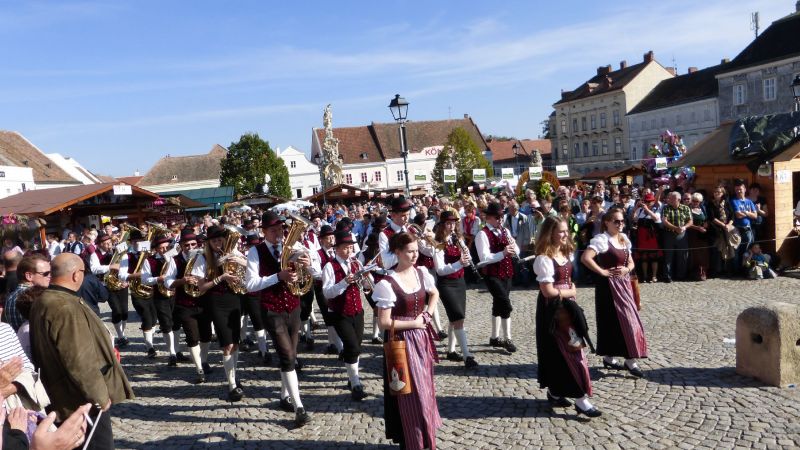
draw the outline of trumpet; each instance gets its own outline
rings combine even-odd
[[[469,266],[471,270],[478,280],[481,280],[482,278],[478,269],[471,257],[469,249],[462,238],[459,233],[455,232],[452,235],[454,239],[462,254],[463,255],[469,255]]]
[[[358,264],[356,265],[361,268],[353,274],[354,278],[354,283],[357,284],[362,293],[366,294],[374,289],[374,284],[369,275],[371,272],[378,269],[378,265],[374,262],[378,256],[377,254],[365,267],[357,258],[354,257],[350,259]]]

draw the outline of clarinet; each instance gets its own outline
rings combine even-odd
[[[462,254],[470,255],[470,252],[468,248],[461,237],[458,233],[453,233],[455,237],[455,241],[459,248]],[[470,256],[469,266],[471,270],[478,280],[482,280],[482,278],[479,271],[471,257]]]
[[[511,235],[509,230],[504,227],[501,222],[501,228],[506,238],[508,243],[509,246],[512,242],[516,242],[512,236]],[[520,261],[520,257],[518,254],[514,254],[511,258],[514,264],[518,264]]]

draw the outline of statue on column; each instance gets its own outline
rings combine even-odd
[[[537,149],[533,148],[530,155],[530,160],[531,166],[541,168],[543,164],[543,161],[541,155]]]
[[[339,140],[333,136],[332,117],[331,105],[329,104],[324,108],[323,123],[325,131],[325,137],[322,144],[323,167],[322,172],[325,186],[329,186],[343,183],[342,160],[338,150]]]

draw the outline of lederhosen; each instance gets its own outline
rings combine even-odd
[[[343,343],[342,360],[348,364],[357,364],[361,349],[361,342],[363,337],[364,323],[364,313],[361,299],[360,290],[355,283],[350,283],[341,295],[327,300],[327,307],[337,333]],[[334,282],[338,283],[345,279],[346,275],[342,266],[336,258],[330,261],[334,274]],[[355,273],[360,269],[357,262],[350,262],[349,273]]]
[[[208,296],[204,295],[196,298],[188,295],[183,287],[175,288],[175,304],[173,312],[173,317],[176,323],[180,323],[183,328],[186,338],[187,347],[194,347],[200,342],[210,342],[212,334],[211,325],[211,318],[208,301]],[[179,253],[174,259],[176,267],[176,272],[175,281],[184,279],[187,262],[183,253]]]
[[[312,289],[307,293],[300,297],[300,303],[301,307],[300,316],[301,321],[305,321],[309,320],[311,313],[313,309],[313,305],[315,296],[314,290]],[[308,236],[303,241],[303,245],[310,251],[312,251],[309,242],[313,242]],[[313,231],[309,230],[308,234],[313,234]]]
[[[280,281],[260,291],[261,311],[264,325],[276,347],[279,358],[281,372],[287,372],[295,370],[296,351],[300,327],[300,304],[298,296],[292,294],[285,282]],[[265,277],[277,274],[281,270],[280,263],[270,252],[266,243],[261,243],[255,247],[259,257],[259,277]]]
[[[169,297],[163,296],[158,288],[158,284],[153,284],[153,301],[156,312],[161,333],[165,334],[174,330],[175,323],[173,317],[173,313],[175,302],[175,296]],[[167,261],[162,257],[157,259],[155,256],[149,256],[146,262],[150,268],[151,277],[158,277]]]
[[[108,303],[111,310],[111,321],[115,324],[121,321],[128,321],[128,295],[129,289],[126,287],[122,289],[114,290],[108,289],[109,293],[109,298]],[[97,252],[98,259],[101,265],[109,265],[113,256],[113,252],[109,252],[103,255]],[[105,278],[101,276],[100,278],[101,282]]]
[[[135,295],[134,291],[130,291],[131,299],[134,308],[141,320],[141,328],[143,331],[152,329],[156,323],[157,319],[157,313],[152,299],[146,298],[141,298]],[[142,253],[131,253],[128,253],[129,274],[137,266],[140,257]]]
[[[453,273],[446,275],[439,275],[437,281],[437,287],[440,293],[442,302],[447,314],[450,323],[465,319],[466,300],[466,285],[464,277],[465,270],[462,268]],[[453,243],[452,239],[448,239],[447,244],[443,250],[444,256],[444,263],[449,265],[457,262],[461,260],[461,250],[459,246]]]
[[[317,304],[326,326],[334,326],[328,311],[327,302],[323,294],[322,287],[322,280],[314,280],[314,294]],[[320,267],[324,268],[327,263],[335,259],[335,257],[329,257],[324,249],[320,248],[318,252],[320,260]]]
[[[496,263],[490,264],[483,268],[484,278],[487,288],[491,294],[493,302],[492,307],[492,316],[508,319],[513,310],[509,296],[509,292],[511,288],[511,281],[514,273],[512,260],[509,256],[505,256],[502,260]],[[487,236],[489,244],[489,249],[492,254],[503,252],[505,248],[509,244],[506,233],[502,232],[502,228],[498,228],[501,232],[500,236],[495,235],[495,233],[487,227],[484,227],[481,232],[484,232]]]
[[[217,285],[210,288],[207,293],[209,308],[215,331],[219,345],[223,347],[233,344],[238,345],[240,342],[241,320],[241,300],[240,295],[232,291],[228,285],[228,283],[223,281]],[[207,269],[210,262],[206,261]]]

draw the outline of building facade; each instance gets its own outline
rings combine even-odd
[[[28,167],[0,166],[0,198],[4,198],[13,195],[35,189],[35,184],[34,180],[33,169]]]
[[[45,155],[55,164],[75,179],[79,181],[83,184],[95,184],[103,182],[98,177],[83,167],[78,161],[71,157],[65,157],[58,153],[50,153]]]
[[[515,177],[527,171],[534,161],[534,151],[538,154],[541,159],[541,164],[545,169],[549,169],[552,164],[551,157],[551,141],[547,139],[523,139],[521,140],[506,140],[502,141],[494,140],[488,140],[487,144],[490,150],[490,157],[495,177],[501,176],[502,169],[507,168],[513,168]],[[517,144],[516,155],[514,152],[514,144]]]
[[[276,154],[283,162],[287,169],[290,177],[290,183],[292,194],[292,198],[302,198],[310,196],[317,193],[321,188],[319,167],[308,160],[303,152],[301,152],[293,147],[289,146],[284,150],[277,149]]]
[[[599,67],[596,75],[573,91],[562,92],[562,99],[553,105],[555,114],[549,121],[554,164],[568,164],[571,173],[583,173],[622,165],[628,160],[640,158],[641,152],[633,153],[629,143],[629,126],[625,116],[663,80],[673,77],[673,73],[657,62],[652,51],[645,54],[641,63],[629,66],[623,60],[616,71],[610,65]]]

